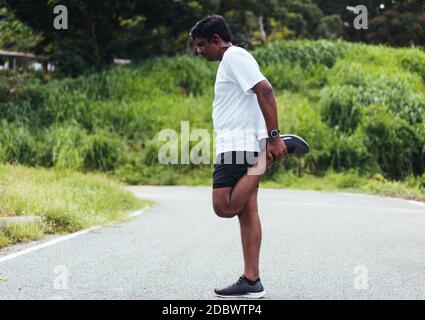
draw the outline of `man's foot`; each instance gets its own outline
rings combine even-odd
[[[264,298],[266,294],[259,278],[256,282],[249,281],[245,276],[241,276],[239,280],[235,283],[227,287],[214,290],[218,297],[227,298],[239,298],[256,299]]]
[[[281,138],[285,144],[287,148],[288,154],[304,154],[309,152],[309,146],[307,142],[299,136],[291,134],[284,134],[286,135],[281,135]]]

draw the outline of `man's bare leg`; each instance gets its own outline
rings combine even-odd
[[[266,152],[261,153],[257,162],[254,168],[249,169],[249,173],[245,174],[236,184],[234,187],[213,189],[213,207],[216,214],[221,217],[226,218],[232,218],[239,214],[251,196],[257,189],[263,173],[264,173],[266,167],[269,167],[273,161],[272,159],[266,159]]]
[[[260,277],[259,268],[259,259],[262,234],[261,225],[258,213],[258,207],[257,203],[258,189],[256,189],[251,195],[249,199],[238,216],[239,218],[241,233],[241,237],[244,260],[244,274],[247,279],[254,281]]]

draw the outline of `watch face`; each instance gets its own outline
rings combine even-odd
[[[277,137],[279,134],[278,130],[272,130],[271,133],[271,137]]]

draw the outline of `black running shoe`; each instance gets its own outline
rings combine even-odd
[[[281,135],[281,138],[285,144],[287,148],[288,154],[304,154],[309,152],[309,146],[307,142],[299,136],[291,134],[284,134],[286,135]]]
[[[217,296],[224,298],[238,298],[259,299],[265,297],[266,293],[259,279],[255,284],[249,284],[247,279],[245,276],[241,276],[239,280],[235,283],[227,287],[214,290]]]

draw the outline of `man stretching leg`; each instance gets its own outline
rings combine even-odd
[[[266,294],[260,280],[259,257],[261,242],[261,225],[258,213],[257,199],[259,182],[264,171],[261,167],[269,167],[274,160],[282,160],[287,154],[287,149],[279,134],[277,111],[273,88],[261,72],[255,58],[244,49],[233,45],[231,30],[223,17],[214,15],[200,20],[192,29],[190,35],[197,45],[197,53],[210,61],[220,61],[215,82],[215,97],[213,107],[213,120],[215,132],[217,158],[214,166],[212,199],[215,213],[221,218],[231,218],[238,216],[240,224],[244,263],[244,274],[236,283],[221,289],[214,289],[217,295],[223,297],[263,298]],[[261,142],[267,140],[266,146],[261,147]]]

